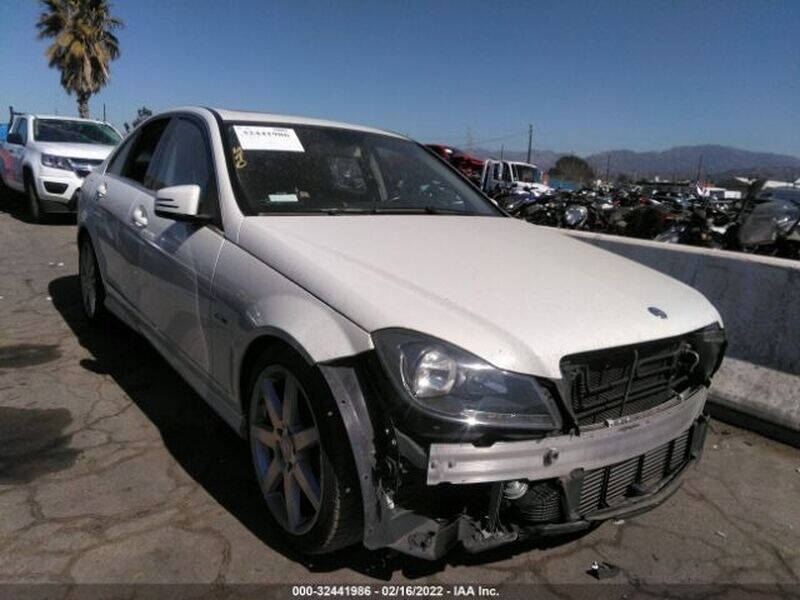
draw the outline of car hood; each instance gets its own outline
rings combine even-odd
[[[114,146],[90,144],[53,142],[35,142],[34,148],[42,153],[72,158],[76,158],[100,160],[104,160],[114,148]]]
[[[698,291],[655,271],[552,230],[509,218],[491,217],[363,215],[353,216],[252,216],[243,220],[238,243],[247,251],[273,267],[367,331],[398,327],[420,331],[454,343],[502,369],[560,379],[559,360],[567,354],[663,338],[688,332],[720,320],[718,312]],[[669,317],[660,319],[647,309],[654,305]]]

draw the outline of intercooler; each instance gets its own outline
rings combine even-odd
[[[693,428],[691,428],[673,440],[637,457],[612,465],[587,472],[583,478],[580,497],[579,512],[582,516],[600,509],[612,508],[629,498],[646,493],[685,464],[689,457]]]

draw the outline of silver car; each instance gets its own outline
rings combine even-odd
[[[538,536],[584,531],[605,519],[641,512],[665,500],[701,453],[706,430],[704,407],[709,383],[722,358],[725,343],[720,315],[699,292],[653,271],[550,230],[509,218],[464,178],[425,147],[397,134],[359,126],[286,116],[188,107],[153,116],[128,136],[84,182],[78,209],[81,295],[87,318],[100,323],[106,309],[143,334],[224,420],[250,442],[254,470],[264,496],[265,514],[292,545],[307,553],[325,553],[357,542],[434,559],[459,543],[471,552]]]

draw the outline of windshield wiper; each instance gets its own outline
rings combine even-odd
[[[462,210],[443,208],[433,206],[413,207],[394,207],[375,206],[367,208],[349,207],[335,207],[323,208],[311,211],[300,211],[295,214],[308,214],[321,213],[332,216],[354,214],[431,214],[454,215],[469,215],[473,214]],[[273,213],[267,212],[263,212],[259,215],[268,215]]]
[[[413,207],[383,207],[377,206],[372,209],[372,213],[379,214],[432,214],[455,215],[465,215],[472,214],[461,210],[437,207],[433,206]]]

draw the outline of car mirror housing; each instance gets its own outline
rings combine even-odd
[[[155,214],[158,216],[175,220],[186,220],[191,221],[206,220],[205,216],[199,214],[200,187],[198,185],[190,184],[166,187],[157,191],[155,205]]]

